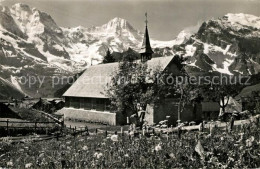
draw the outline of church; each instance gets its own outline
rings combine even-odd
[[[115,62],[116,63],[111,63],[95,65],[89,67],[62,96],[65,98],[65,107],[58,112],[59,114],[63,114],[65,119],[77,120],[89,122],[93,122],[111,125],[125,124],[127,117],[123,117],[117,114],[110,110],[110,103],[109,99],[106,95],[106,88],[110,83],[111,79],[111,75],[118,69],[119,63]],[[152,58],[153,52],[150,42],[147,24],[147,18],[144,36],[142,45],[140,51],[140,57],[139,62],[146,62],[149,69],[154,69],[159,66],[161,67],[163,71],[166,70],[174,75],[179,75],[180,71],[176,65],[173,61],[174,56]],[[157,109],[154,109],[149,105],[148,115],[145,119],[151,124],[165,119],[165,115],[166,116],[172,113],[176,115],[178,107],[174,103],[175,107],[169,107],[173,111],[167,110],[167,112],[155,111],[159,109],[156,105]],[[172,121],[176,121],[178,119],[172,119]]]

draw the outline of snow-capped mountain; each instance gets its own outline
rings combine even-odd
[[[238,74],[249,75],[256,74],[260,72],[260,18],[252,15],[244,14],[228,14],[223,17],[218,19],[211,20],[204,22],[197,33],[190,37],[188,41],[180,45],[175,46],[174,54],[182,54],[188,58],[187,64],[188,62],[187,70],[193,73],[197,73],[218,72],[227,74],[232,75]]]
[[[96,62],[101,62],[106,53],[108,49],[114,52],[121,52],[126,51],[129,47],[138,52],[140,49],[143,37],[143,33],[137,30],[127,21],[123,19],[116,17],[108,22],[108,23],[98,27],[85,28],[80,26],[75,28],[62,28],[64,35],[68,38],[70,42],[69,44],[70,48],[66,48],[71,57],[72,60],[78,61],[86,61],[89,63],[93,60]],[[171,47],[176,44],[181,44],[181,39],[175,42],[175,40],[171,41],[160,41],[151,39],[151,45],[155,48],[160,48],[162,49],[166,47]],[[182,43],[184,41],[184,37],[183,39]]]
[[[130,47],[135,50],[139,50],[143,37],[143,33],[135,29],[130,23],[123,19],[119,18],[115,18],[109,21],[108,23],[101,26],[86,28],[80,26],[73,28],[62,28],[58,26],[51,16],[46,13],[30,7],[25,4],[18,3],[9,8],[9,7],[0,6],[0,42],[0,76],[11,81],[11,76],[17,79],[19,85],[19,82],[23,76],[46,76],[51,78],[56,75],[70,75],[80,71],[88,66],[102,62],[103,57],[106,53],[108,49],[115,52],[122,52]],[[171,47],[174,45],[174,41],[166,41],[168,42],[151,40],[151,43],[158,48]],[[38,92],[37,86],[33,89],[23,86],[19,87],[27,93],[32,94],[37,91],[37,92],[42,93],[40,88]]]
[[[91,65],[100,63],[105,55],[108,49],[118,55],[130,48],[137,52],[139,51],[142,43],[143,35],[141,31],[137,30],[126,20],[119,18],[114,18],[104,25],[87,28],[80,26],[73,28],[67,28],[59,27],[51,16],[46,13],[30,7],[27,5],[18,3],[9,8],[0,6],[0,77],[7,79],[15,85],[20,90],[29,95],[46,96],[50,93],[54,93],[60,86],[51,87],[50,81],[54,76],[71,75],[81,71]],[[183,31],[171,41],[162,41],[151,39],[151,45],[157,56],[166,56],[178,54],[188,58],[187,63],[187,70],[191,73],[197,73],[201,74],[209,72],[219,72],[229,74],[242,74],[246,75],[255,74],[260,71],[260,18],[252,15],[244,14],[228,14],[221,18],[207,21],[203,23],[197,33]],[[22,78],[26,76],[46,77],[45,82],[40,88],[38,82],[32,87],[21,83]]]

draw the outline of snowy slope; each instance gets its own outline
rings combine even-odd
[[[0,99],[9,99],[10,97],[17,98],[22,98],[24,95],[24,93],[19,90],[17,90],[16,86],[15,86],[10,82],[0,77]]]
[[[207,21],[202,24],[198,32],[190,37],[186,42],[176,47],[175,48],[174,53],[182,55],[188,58],[187,64],[187,70],[193,73],[197,71],[206,73],[209,72],[217,72],[232,75],[238,74],[249,75],[260,73],[260,18],[252,15],[244,14],[230,14],[230,13],[220,18]]]

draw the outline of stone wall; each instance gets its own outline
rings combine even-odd
[[[92,110],[88,110],[69,108],[64,108],[60,110],[59,109],[58,114],[64,114],[64,117],[65,119],[78,120],[89,122],[103,123],[105,124],[114,125],[118,124],[116,122],[116,115],[115,113],[105,112]]]

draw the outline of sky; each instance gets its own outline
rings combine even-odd
[[[106,23],[115,17],[119,17],[125,19],[135,28],[141,31],[144,31],[145,12],[148,12],[148,25],[151,38],[159,40],[173,40],[181,30],[197,30],[203,21],[210,19],[221,17],[228,13],[245,13],[260,16],[260,0],[0,0],[1,4],[9,7],[16,3],[25,3],[32,7],[34,7],[51,15],[58,25],[64,27],[73,27],[82,26],[86,27],[95,26],[99,26]]]

